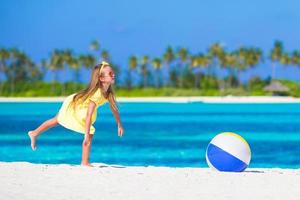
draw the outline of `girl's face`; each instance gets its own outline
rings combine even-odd
[[[100,81],[103,83],[110,84],[114,84],[115,80],[115,74],[113,70],[110,66],[106,66],[108,67],[104,67],[102,70],[102,75],[100,77]]]

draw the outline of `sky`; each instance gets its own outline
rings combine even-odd
[[[130,55],[142,56],[146,54],[153,58],[162,55],[168,45],[175,47],[185,47],[192,53],[205,52],[211,43],[220,42],[228,51],[243,46],[260,47],[266,55],[272,47],[276,39],[283,42],[286,51],[300,50],[300,28],[299,24],[300,18],[300,1],[296,0],[279,1],[275,0],[253,0],[249,1],[243,0],[186,0],[182,1],[168,0],[111,0],[107,1],[99,0],[0,0],[0,47],[10,48],[17,47],[29,54],[36,61],[45,58],[49,58],[52,49],[59,49],[70,48],[77,54],[90,52],[89,45],[92,40],[98,40],[102,48],[109,50],[113,60],[121,66],[126,67]],[[288,69],[280,66],[277,71],[277,77],[300,81],[300,69],[291,65]],[[258,74],[264,77],[269,75],[271,71],[270,63],[264,63],[256,69],[244,75],[245,79],[254,74]]]

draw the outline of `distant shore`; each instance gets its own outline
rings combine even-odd
[[[50,200],[56,200],[67,199],[71,200],[84,199],[100,199],[113,200],[117,199],[144,200],[163,200],[167,199],[178,200],[197,200],[201,199],[212,200],[233,200],[237,199],[250,200],[254,199],[263,200],[269,199],[276,200],[291,200],[299,198],[300,194],[299,179],[300,181],[300,169],[256,168],[250,168],[241,173],[227,173],[217,172],[207,168],[181,168],[159,167],[133,167],[113,166],[97,163],[93,163],[93,168],[64,164],[55,165],[47,164],[34,164],[26,162],[0,162],[0,188],[2,199],[19,200],[33,200],[37,199]]]
[[[145,102],[150,103],[154,102],[179,103],[200,102],[198,103],[300,103],[300,98],[291,97],[273,96],[199,96],[195,97],[118,97],[117,100],[119,102]],[[67,97],[0,97],[0,102],[61,102]]]

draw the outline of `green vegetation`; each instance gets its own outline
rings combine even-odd
[[[8,49],[0,48],[0,96],[22,96],[26,97],[49,96],[65,96],[84,88],[86,85],[79,82],[82,69],[89,70],[97,63],[96,60],[104,60],[110,63],[118,75],[124,77],[124,81],[116,84],[116,89],[118,96],[194,96],[206,96],[233,95],[242,96],[272,95],[274,91],[268,91],[264,88],[275,81],[288,88],[287,91],[275,93],[277,94],[300,97],[300,83],[289,80],[280,80],[276,79],[276,68],[278,65],[287,66],[295,66],[300,67],[300,51],[286,52],[281,42],[275,41],[274,45],[266,57],[259,48],[249,47],[241,47],[233,51],[229,51],[224,48],[218,43],[212,44],[206,52],[195,54],[190,53],[186,48],[173,49],[172,47],[168,47],[161,57],[150,58],[149,56],[145,55],[139,57],[135,55],[129,57],[127,67],[122,68],[114,63],[108,51],[104,49],[100,48],[100,44],[96,41],[92,41],[90,45],[91,53],[75,55],[70,49],[59,50],[55,48],[48,59],[43,59],[38,63],[33,62],[31,58],[25,53],[15,48]],[[262,63],[270,63],[272,66],[271,77],[265,80],[262,79],[258,76],[251,77],[248,82],[242,82],[241,77],[244,72],[252,70]],[[66,69],[71,70],[73,80],[64,83],[58,81],[58,74],[66,73]],[[53,78],[50,83],[44,81],[44,76],[49,70]],[[219,77],[220,71],[227,76],[223,78]],[[100,58],[96,58],[98,54]]]

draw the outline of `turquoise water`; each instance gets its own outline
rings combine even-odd
[[[97,120],[95,124],[96,132],[92,145],[91,156],[91,162],[96,162],[132,166],[150,166],[197,167],[207,167],[205,159],[205,150],[210,140],[218,133],[228,131],[238,133],[248,141],[252,151],[252,156],[250,167],[263,167],[300,168],[300,104],[214,104],[192,103],[120,103],[121,118],[125,129],[125,134],[123,138],[118,138],[116,124],[107,104],[99,108]],[[57,126],[43,133],[38,139],[38,149],[34,153],[30,147],[27,131],[36,128],[39,124],[55,115],[62,103],[0,103],[0,161],[25,161],[35,163],[56,163],[79,164],[81,157],[81,144],[83,135],[76,133],[61,126]]]

